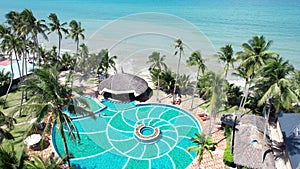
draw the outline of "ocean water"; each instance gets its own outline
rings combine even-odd
[[[157,50],[166,55],[173,55],[174,51],[174,39],[181,38],[186,44],[186,55],[189,55],[191,51],[199,49],[210,63],[212,68],[216,63],[216,59],[210,55],[226,44],[232,44],[236,52],[240,50],[240,45],[250,39],[255,35],[264,35],[266,39],[275,41],[270,50],[280,53],[284,58],[289,60],[296,68],[300,69],[300,0],[294,0],[287,1],[275,0],[201,0],[133,0],[129,1],[119,0],[25,0],[3,1],[0,1],[0,23],[5,21],[4,13],[5,14],[12,10],[22,11],[25,8],[31,9],[37,18],[46,19],[50,12],[54,12],[58,15],[61,21],[69,21],[73,19],[81,21],[86,31],[86,43],[91,46],[91,50],[98,50],[104,48],[114,49],[118,47],[118,50],[112,50],[112,53],[118,55],[126,55],[126,57],[121,57],[123,68],[133,72],[146,70],[145,65],[137,67],[131,65],[140,65],[152,51]],[[74,43],[70,40],[64,40],[63,48],[74,48]],[[56,44],[56,37],[52,34],[53,44]],[[174,62],[173,65],[176,65],[175,59],[170,59],[169,62]],[[135,61],[140,64],[131,63]],[[44,45],[49,45],[47,41]]]

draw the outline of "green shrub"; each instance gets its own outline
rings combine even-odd
[[[227,146],[224,151],[223,160],[223,162],[227,165],[231,167],[235,167],[235,165],[233,159],[233,154],[231,152],[231,146]]]
[[[225,128],[224,135],[227,137],[231,136],[232,128],[230,125],[226,125]]]
[[[234,161],[233,158],[233,154],[231,152],[232,147],[231,146],[231,136],[232,130],[231,126],[227,125],[226,124],[224,134],[226,137],[226,147],[224,151],[223,157],[223,161],[226,165],[231,167],[235,167]]]

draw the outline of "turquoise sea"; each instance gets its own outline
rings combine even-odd
[[[146,0],[76,0],[18,0],[10,1],[0,1],[0,22],[4,22],[5,18],[4,15],[12,10],[22,11],[25,8],[31,9],[37,18],[46,19],[50,12],[54,12],[58,15],[61,21],[69,21],[74,19],[82,22],[87,34],[87,41],[95,31],[114,20],[130,15],[146,12],[168,14],[178,17],[194,25],[209,39],[216,50],[228,43],[233,45],[235,51],[239,51],[242,43],[246,42],[254,35],[264,35],[269,40],[274,40],[271,50],[281,54],[284,58],[289,60],[296,68],[300,69],[300,0],[294,0],[285,1],[279,0]],[[172,25],[172,20],[162,20],[161,25]],[[173,25],[181,27],[183,23]],[[128,29],[125,25],[121,30]]]

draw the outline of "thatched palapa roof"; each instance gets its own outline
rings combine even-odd
[[[272,151],[270,145],[270,141],[267,133],[266,139],[266,143],[264,145],[264,133],[265,121],[263,117],[252,115],[243,115],[238,119],[239,123],[236,126],[235,136],[234,141],[234,147],[233,145],[234,150],[233,155],[234,153],[234,163],[241,166],[245,166],[251,168],[262,168],[275,169],[275,165]],[[262,165],[262,151],[264,151],[264,160]]]
[[[102,94],[105,92],[117,95],[120,94],[126,94],[133,93],[135,97],[136,97],[144,93],[148,88],[148,84],[144,79],[134,75],[125,73],[120,73],[122,74],[117,74],[110,76],[106,79],[102,81],[99,85],[99,93]]]

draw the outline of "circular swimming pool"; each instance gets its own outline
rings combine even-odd
[[[196,157],[195,152],[188,152],[186,148],[195,145],[189,140],[194,134],[202,131],[201,127],[195,118],[189,113],[175,106],[160,104],[139,104],[132,106],[133,103],[121,103],[124,104],[130,104],[131,106],[126,106],[122,105],[123,109],[115,109],[113,104],[121,104],[107,101],[102,102],[106,108],[102,109],[99,114],[95,118],[89,117],[72,119],[79,131],[81,142],[77,143],[71,140],[67,140],[69,151],[72,156],[71,163],[75,165],[77,169],[86,168],[112,169],[127,168],[137,169],[166,168],[172,168],[183,169],[188,167]],[[52,138],[54,147],[57,153],[62,157],[64,156],[64,150],[62,141],[55,125],[52,132]]]

